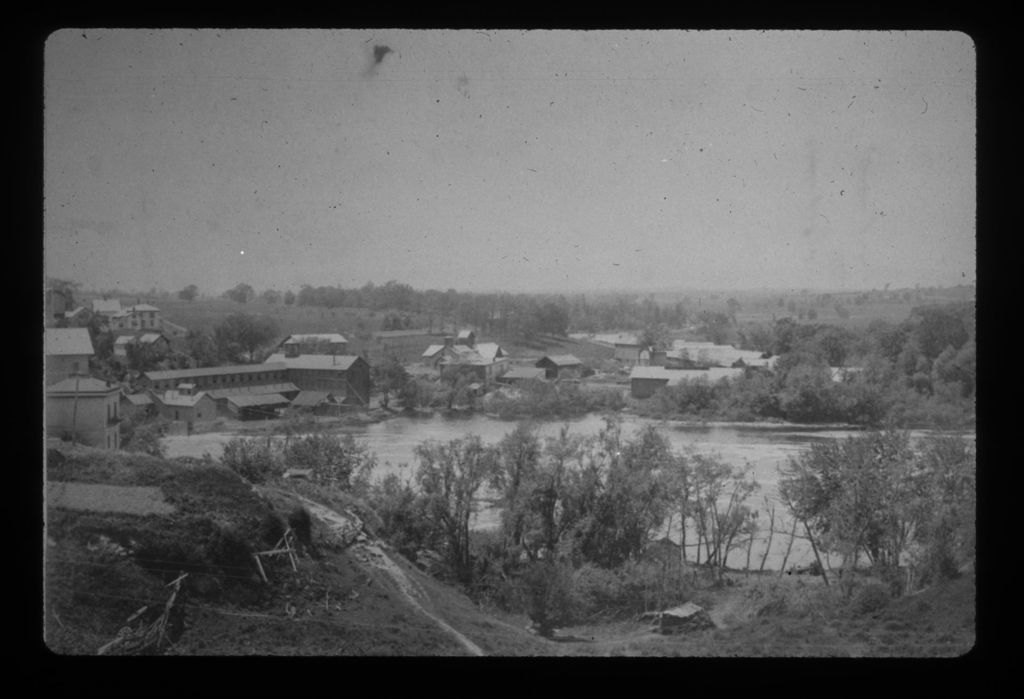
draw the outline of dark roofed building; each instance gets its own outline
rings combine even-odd
[[[287,356],[281,353],[275,353],[267,359],[268,364],[284,365],[289,380],[301,390],[329,391],[343,403],[365,406],[369,404],[371,386],[370,366],[362,357],[351,355],[335,355],[301,354],[297,356]]]
[[[547,379],[570,378],[578,378],[582,372],[582,362],[572,354],[565,354],[563,355],[551,355],[543,357],[535,363],[536,367],[545,369]]]
[[[280,394],[240,394],[230,396],[226,399],[229,413],[243,420],[256,419],[266,419],[279,417],[279,410],[288,406],[290,401]]]

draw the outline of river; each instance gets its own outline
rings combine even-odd
[[[692,449],[699,453],[719,455],[726,462],[738,467],[747,466],[760,485],[760,490],[747,503],[758,510],[763,535],[754,541],[751,552],[751,567],[758,568],[768,540],[767,526],[770,506],[776,506],[776,529],[789,530],[792,520],[777,499],[779,468],[812,444],[839,439],[861,433],[857,429],[757,423],[718,423],[704,424],[682,423],[625,415],[622,422],[623,437],[631,437],[648,424],[655,425],[677,451]],[[434,414],[426,417],[395,417],[376,423],[335,428],[335,432],[351,434],[376,454],[379,462],[375,477],[394,472],[411,478],[415,462],[414,448],[425,440],[449,441],[471,434],[490,444],[496,443],[515,427],[515,423],[476,414],[456,417]],[[220,458],[224,444],[236,435],[231,433],[213,432],[189,436],[174,435],[163,438],[170,457],[183,456],[201,457],[206,452],[216,459]],[[540,422],[537,426],[542,437],[555,436],[562,425],[568,424],[573,434],[594,435],[606,424],[599,414],[569,420]],[[788,542],[788,534],[775,534],[766,562],[766,568],[777,568],[782,562]],[[498,511],[482,503],[472,522],[475,529],[493,528],[499,521]],[[786,565],[807,565],[814,557],[805,540],[796,539]],[[744,567],[746,549],[730,552],[729,566]],[[931,433],[924,431],[912,431],[911,436],[915,439]],[[669,535],[678,542],[678,530]]]

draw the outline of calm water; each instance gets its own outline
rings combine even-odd
[[[757,509],[764,534],[752,544],[751,567],[758,568],[767,543],[768,509],[776,504],[776,529],[788,532],[791,524],[784,507],[777,500],[778,468],[813,443],[825,442],[859,434],[857,430],[782,425],[728,424],[692,425],[625,415],[622,425],[623,437],[631,437],[648,424],[654,424],[677,451],[692,449],[700,453],[717,455],[734,466],[747,466],[762,488],[747,503]],[[378,477],[392,471],[411,478],[416,461],[414,447],[426,440],[446,441],[476,434],[486,443],[496,443],[515,427],[515,423],[491,418],[478,414],[462,417],[452,417],[436,414],[428,417],[398,417],[369,425],[339,428],[338,433],[350,433],[368,446],[379,457]],[[169,436],[164,439],[170,456],[201,456],[205,451],[215,458],[220,458],[224,444],[235,435],[225,433],[208,433],[190,436]],[[573,434],[594,435],[606,424],[599,415],[590,415],[572,420],[538,423],[541,437],[556,436],[562,425],[568,424]],[[788,541],[788,535],[775,534],[766,563],[766,568],[776,568],[781,564]],[[793,547],[786,565],[805,565],[814,559],[808,543],[798,539]],[[496,526],[500,518],[497,511],[482,503],[474,519],[474,528],[485,529]],[[730,553],[729,565],[742,568],[746,557],[746,549]],[[669,536],[678,541],[678,526]],[[924,431],[911,433],[915,438],[928,434]],[[687,541],[696,540],[691,533]]]

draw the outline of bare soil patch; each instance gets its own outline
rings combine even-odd
[[[51,507],[98,512],[112,512],[135,515],[164,515],[174,513],[175,507],[164,500],[161,488],[149,486],[126,486],[70,482],[49,482],[47,486],[47,504]]]

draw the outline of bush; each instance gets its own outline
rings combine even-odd
[[[265,483],[268,479],[280,475],[283,470],[278,447],[268,439],[236,437],[229,441],[224,447],[223,455],[221,460],[223,464],[250,482],[257,484]]]
[[[519,580],[527,612],[541,636],[550,636],[554,628],[570,624],[574,619],[574,611],[573,584],[570,570],[567,565],[548,561],[534,561],[527,565]]]
[[[886,607],[889,603],[890,599],[890,594],[887,586],[877,583],[871,583],[860,589],[853,599],[852,604],[852,610],[855,615],[859,616],[875,612]]]

